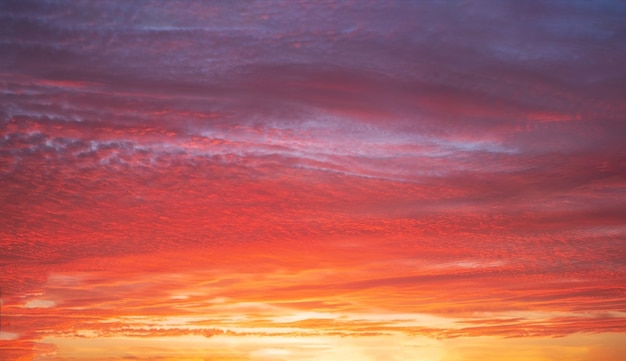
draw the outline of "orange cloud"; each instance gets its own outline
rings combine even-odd
[[[175,360],[407,360],[449,361],[473,359],[552,360],[619,359],[624,341],[626,256],[624,252],[625,108],[623,100],[623,7],[613,2],[487,3],[392,2],[374,1],[356,6],[348,2],[220,3],[201,2],[138,4],[111,1],[70,4],[51,2],[10,2],[0,5],[0,233],[0,278],[2,310],[0,346],[8,359]]]

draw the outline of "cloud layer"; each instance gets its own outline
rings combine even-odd
[[[589,344],[598,344],[593,334],[607,335],[599,353],[611,358],[626,329],[625,256],[626,112],[626,49],[625,6],[615,1],[519,2],[328,2],[269,2],[146,1],[139,4],[125,2],[5,1],[0,6],[0,278],[3,317],[0,342],[12,359],[40,356],[85,358],[90,355],[72,352],[117,338],[194,340],[198,337],[242,343],[239,352],[217,356],[225,360],[316,359],[315,347],[335,347],[355,354],[367,348],[360,336],[405,345],[405,337],[422,337],[431,348],[458,350],[448,354],[430,353],[424,358],[458,360],[477,358],[475,352],[451,341],[476,336],[540,339],[553,336],[589,337]],[[271,338],[302,342],[290,350],[259,346]],[[354,343],[334,343],[339,336],[354,336]]]

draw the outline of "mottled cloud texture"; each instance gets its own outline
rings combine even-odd
[[[626,351],[626,102],[626,4],[618,1],[0,1],[0,282],[2,297],[1,360],[53,359],[308,360],[492,360],[618,360]]]

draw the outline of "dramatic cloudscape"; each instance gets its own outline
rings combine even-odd
[[[626,4],[620,1],[367,1],[314,0],[262,1],[60,1],[0,0],[0,360],[341,361],[413,360],[418,361],[619,361],[626,355]]]

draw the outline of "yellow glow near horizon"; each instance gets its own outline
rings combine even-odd
[[[84,338],[67,338],[49,337],[41,341],[56,345],[56,357],[90,360],[100,360],[98,355],[107,355],[107,359],[119,360],[130,355],[137,355],[140,359],[163,358],[175,360],[186,360],[203,357],[207,360],[248,360],[252,361],[289,360],[297,361],[302,360],[339,361],[349,359],[353,361],[396,360],[407,360],[416,355],[423,361],[440,361],[443,354],[441,341],[425,337],[389,336],[354,337],[312,336],[303,337],[291,336],[224,336],[206,337],[198,336],[157,337],[145,338],[117,337],[88,339]]]
[[[521,361],[590,361],[594,360],[619,361],[626,350],[626,343],[623,334],[586,335],[578,334],[556,339],[544,337],[507,339],[489,336],[440,340],[419,336],[393,335],[361,337],[310,336],[306,337],[280,336],[216,336],[208,338],[200,336],[156,337],[148,338],[118,337],[92,338],[70,338],[46,337],[41,342],[56,345],[54,356],[60,359],[103,360],[123,360],[127,358],[149,360],[153,359],[179,361],[187,360],[238,361],[304,361],[308,360],[331,361],[376,361],[380,360],[395,361],[469,361],[473,360],[494,361],[500,360]]]

